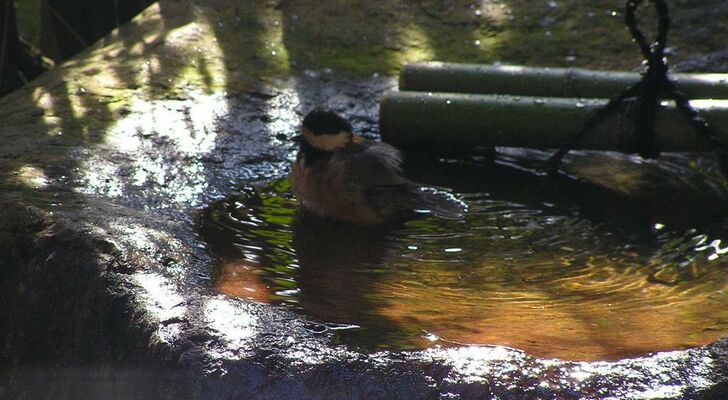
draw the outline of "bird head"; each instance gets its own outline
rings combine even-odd
[[[316,149],[330,152],[342,147],[351,141],[353,135],[351,124],[342,117],[332,111],[317,109],[308,113],[303,120],[301,130],[301,135],[293,138],[301,143],[305,142]]]

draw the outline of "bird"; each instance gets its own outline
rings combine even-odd
[[[448,210],[453,205],[438,205],[431,192],[404,177],[402,170],[403,159],[399,150],[389,144],[372,140],[354,134],[351,123],[335,112],[325,109],[314,109],[303,118],[299,135],[292,138],[300,147],[289,176],[292,186],[292,192],[303,208],[319,216],[361,225],[378,225],[402,222],[433,209],[440,210],[439,215],[457,217],[459,213]]]

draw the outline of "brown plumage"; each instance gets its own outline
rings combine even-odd
[[[344,119],[329,111],[315,110],[307,115],[303,122],[302,135],[296,138],[300,143],[300,149],[290,176],[294,193],[303,206],[313,213],[335,219],[361,224],[380,224],[405,219],[413,214],[413,210],[422,202],[422,192],[418,186],[403,177],[401,167],[402,159],[398,150],[388,144],[372,141],[352,134],[350,125]]]

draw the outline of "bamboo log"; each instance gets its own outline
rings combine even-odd
[[[607,103],[605,99],[589,99],[530,97],[503,95],[486,95],[409,92],[389,92],[383,96],[380,107],[380,130],[383,140],[402,147],[456,147],[491,146],[522,147],[546,149],[560,148],[569,142],[591,112]],[[660,151],[710,151],[711,147],[708,141],[691,128],[672,102],[664,102],[658,114],[655,126],[657,132],[656,143]],[[581,149],[622,151],[632,137],[616,113],[600,123],[576,148]],[[728,141],[728,100],[695,100],[690,104],[703,115],[713,127],[717,128],[724,141]]]
[[[525,96],[536,96],[586,98],[611,98],[621,93],[624,89],[640,80],[639,73],[625,72],[598,71],[575,68],[538,68],[519,66],[506,66],[431,62],[406,64],[400,76],[400,91],[411,91],[488,94],[507,94]],[[678,74],[670,74],[678,88],[690,98],[705,98],[728,99],[728,74]]]

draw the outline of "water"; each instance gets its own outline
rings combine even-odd
[[[501,345],[522,349],[536,356],[580,360],[616,359],[658,351],[680,349],[709,343],[728,334],[728,246],[725,217],[711,215],[699,223],[691,216],[656,223],[655,213],[642,218],[602,197],[598,189],[569,180],[557,182],[508,168],[481,169],[455,164],[443,165],[410,174],[420,181],[445,187],[449,181],[454,194],[469,206],[462,219],[452,220],[429,216],[390,230],[333,223],[299,211],[285,179],[248,186],[206,209],[200,229],[219,261],[215,279],[216,288],[223,293],[286,306],[335,328],[335,338],[343,343],[369,351],[418,349],[436,346]]]

